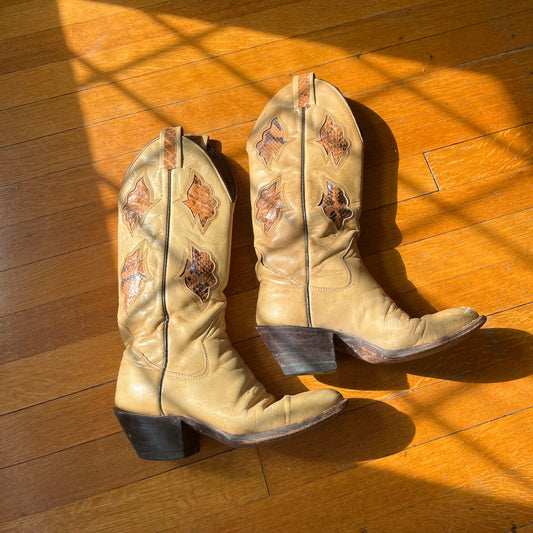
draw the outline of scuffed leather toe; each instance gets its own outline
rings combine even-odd
[[[307,419],[315,417],[337,405],[346,401],[340,393],[332,389],[321,389],[301,393],[286,398],[290,398],[290,411],[287,413],[288,417],[288,423],[292,424],[300,422]]]
[[[419,340],[418,345],[432,342],[443,337],[447,337],[457,332],[478,318],[480,317],[475,310],[468,307],[460,307],[445,310],[429,315],[424,316],[423,319],[426,323],[425,331],[423,337]]]

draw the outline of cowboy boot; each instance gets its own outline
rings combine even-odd
[[[230,446],[251,445],[277,440],[303,431],[339,412],[346,402],[338,392],[331,390],[310,391],[276,401],[258,381],[231,345],[226,334],[224,316],[226,301],[223,291],[228,279],[232,219],[235,196],[233,185],[225,183],[214,162],[223,170],[222,159],[203,139],[201,147],[182,133],[181,128],[164,129],[160,136],[144,147],[128,169],[119,194],[118,250],[119,254],[119,300],[118,321],[125,348],[117,381],[115,414],[139,456],[146,459],[163,460],[182,458],[199,451],[198,433],[204,433]],[[212,161],[205,150],[216,156]]]
[[[255,247],[258,258],[256,270],[260,283],[257,310],[258,331],[286,374],[320,373],[336,370],[334,336],[350,347],[355,356],[371,363],[393,363],[423,357],[449,346],[486,322],[472,309],[465,307],[447,310],[417,318],[411,318],[386,295],[364,267],[356,246],[359,230],[358,220],[361,208],[363,141],[352,113],[341,93],[329,83],[308,74],[293,77],[293,83],[280,90],[265,107],[249,136],[247,147],[250,164],[251,197]]]

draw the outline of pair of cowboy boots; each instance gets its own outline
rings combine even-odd
[[[229,171],[220,155],[211,148],[206,137],[193,140],[178,127],[163,130],[159,137],[144,147],[128,169],[119,196],[119,324],[125,347],[117,383],[115,413],[140,458],[166,460],[186,457],[199,451],[199,432],[232,446],[251,445],[269,442],[302,432],[340,412],[347,401],[332,389],[310,391],[275,400],[258,381],[229,342],[225,329],[225,289],[228,279],[232,221],[236,190]],[[371,363],[391,363],[422,357],[448,346],[482,325],[485,319],[468,307],[453,309],[412,319],[383,292],[364,267],[355,246],[359,231],[363,142],[355,120],[341,93],[328,83],[308,74],[294,77],[293,83],[279,91],[265,107],[248,139],[253,227],[260,285],[257,308],[258,331],[286,375],[335,371],[336,365],[333,341],[336,336],[352,349],[355,356]]]

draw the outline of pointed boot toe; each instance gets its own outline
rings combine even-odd
[[[306,420],[325,419],[327,413],[335,413],[342,409],[348,400],[344,398],[338,391],[331,389],[320,389],[305,392],[290,397],[290,411],[288,414],[293,422],[297,423]]]

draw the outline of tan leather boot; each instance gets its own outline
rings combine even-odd
[[[467,307],[452,309],[413,319],[394,304],[365,269],[356,246],[361,206],[363,143],[357,124],[342,94],[330,84],[308,74],[294,77],[293,83],[280,90],[265,107],[249,136],[247,147],[250,164],[252,213],[256,251],[258,256],[257,273],[260,283],[257,311],[258,331],[286,374],[318,373],[336,370],[333,338],[338,337],[353,350],[354,355],[370,363],[392,363],[422,357],[445,348],[482,325],[486,319]]]
[[[305,430],[339,412],[345,403],[340,394],[332,390],[320,390],[303,393],[276,401],[257,380],[231,345],[226,335],[224,316],[226,301],[223,293],[228,277],[232,219],[235,195],[233,186],[226,185],[213,161],[222,162],[204,138],[201,147],[183,134],[180,127],[162,131],[159,137],[144,147],[128,169],[119,196],[119,303],[118,320],[125,347],[116,389],[116,415],[140,457],[158,460],[176,459],[193,454],[199,450],[198,431],[231,446],[258,444],[286,437]],[[211,160],[203,147],[218,157]]]

